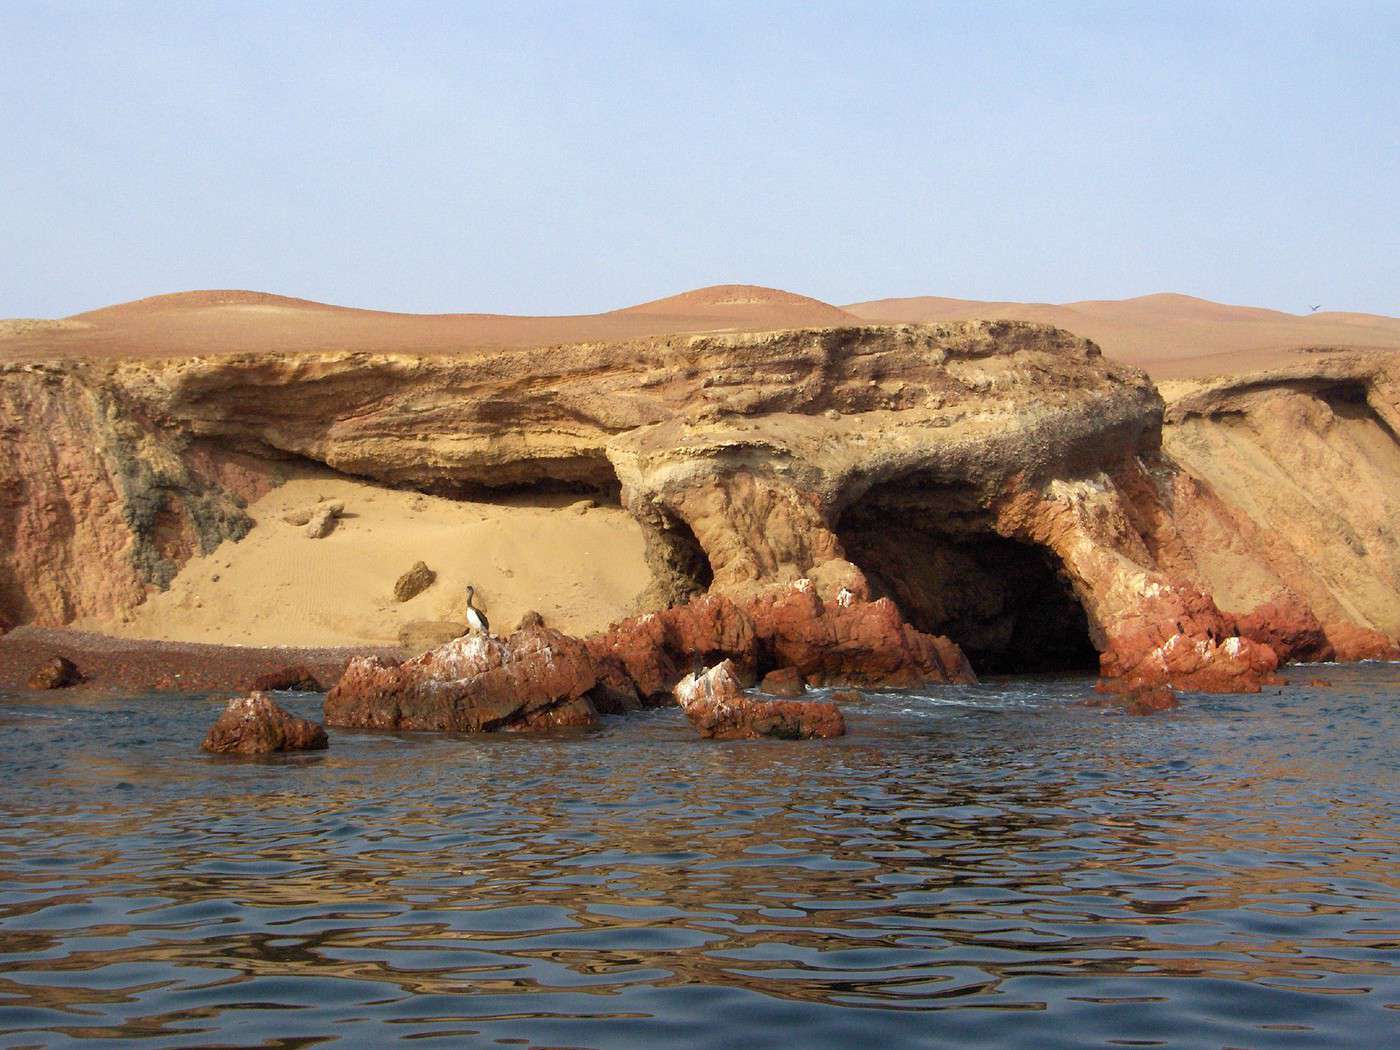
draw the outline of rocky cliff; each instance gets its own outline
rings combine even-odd
[[[697,335],[448,354],[268,350],[151,359],[72,357],[14,362],[0,370],[1,540],[0,619],[53,624],[133,606],[189,558],[249,527],[240,505],[277,482],[279,464],[310,461],[356,477],[448,495],[569,485],[616,497],[644,528],[653,581],[645,603],[656,611],[706,592],[723,597],[753,623],[761,663],[801,648],[808,672],[831,680],[870,672],[870,639],[900,637],[901,662],[879,669],[891,678],[949,680],[965,673],[938,636],[950,637],[985,671],[1096,665],[1122,682],[1168,679],[1187,688],[1255,688],[1281,658],[1385,653],[1400,629],[1400,540],[1394,530],[1400,459],[1397,366],[1382,355],[1328,355],[1289,371],[1171,389],[1168,405],[1142,372],[1105,360],[1093,344],[1052,328],[1023,322],[964,322]],[[624,654],[635,639],[608,643]]]

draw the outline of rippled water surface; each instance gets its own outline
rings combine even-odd
[[[834,742],[697,741],[674,709],[609,722],[597,732],[541,739],[334,732],[330,752],[270,760],[209,758],[195,748],[221,704],[209,699],[0,697],[0,1046],[56,1046],[99,1037],[138,1038],[148,1045],[380,1045],[403,1037],[424,1045],[885,1047],[903,1045],[1312,1047],[1386,1045],[1400,1030],[1400,890],[1398,885],[1400,665],[1293,670],[1295,683],[1325,673],[1333,688],[1291,687],[1253,697],[1191,697],[1173,714],[1143,720],[1075,707],[1086,680],[1021,678],[918,695],[884,695],[848,712],[852,735]],[[286,706],[319,718],[320,697],[303,695]]]

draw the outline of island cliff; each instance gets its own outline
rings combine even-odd
[[[447,496],[565,487],[617,500],[643,528],[652,581],[635,616],[588,640],[589,651],[648,698],[666,696],[694,654],[732,658],[751,674],[790,665],[814,682],[903,683],[967,680],[973,672],[1082,668],[1094,661],[1114,688],[1160,682],[1204,690],[1257,689],[1283,660],[1388,656],[1400,631],[1400,442],[1400,368],[1387,354],[1335,353],[1269,373],[1166,386],[1167,403],[1142,371],[1105,359],[1093,343],[1047,326],[1012,320],[862,325],[427,353],[278,349],[145,358],[73,354],[12,359],[0,366],[0,545],[0,620],[52,626],[133,608],[191,559],[249,531],[246,504],[277,484],[277,464],[310,463],[374,482]]]

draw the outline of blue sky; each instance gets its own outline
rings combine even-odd
[[[213,287],[256,288],[352,305],[417,311],[594,312],[721,281],[771,284],[838,302],[911,294],[1058,301],[1169,290],[1301,312],[1310,304],[1400,314],[1400,3],[1224,4],[1037,3],[863,4],[72,3],[0,0],[0,316],[55,316],[156,292]]]

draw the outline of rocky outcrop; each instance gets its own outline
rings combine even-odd
[[[352,660],[335,688],[326,696],[325,711],[329,725],[380,729],[469,732],[514,731],[592,725],[598,715],[590,696],[599,679],[595,661],[581,642],[548,628],[529,628],[503,640],[478,634],[456,639],[416,658],[399,664],[372,657]]]
[[[210,729],[201,746],[203,750],[214,753],[255,755],[306,750],[320,750],[328,747],[328,737],[323,727],[316,723],[293,716],[260,691],[247,696],[231,699],[217,721]]]
[[[32,690],[49,690],[66,688],[80,683],[85,679],[74,663],[66,657],[54,656],[35,668],[27,679],[26,686]]]
[[[17,553],[0,576],[0,613],[18,621],[63,622],[82,612],[128,608],[192,553],[246,528],[237,499],[274,479],[269,465],[291,456],[390,484],[456,494],[490,486],[563,485],[615,492],[646,531],[651,610],[586,643],[592,661],[615,660],[646,701],[662,700],[695,660],[731,659],[746,678],[789,665],[814,684],[920,684],[970,680],[971,664],[994,671],[1097,667],[1126,686],[1154,680],[1190,689],[1253,689],[1269,679],[1278,660],[1391,653],[1400,624],[1400,457],[1397,364],[1379,355],[1328,355],[1293,371],[1167,389],[1168,404],[1141,372],[1105,360],[1092,343],[1051,328],[1015,322],[965,322],[663,337],[625,342],[449,354],[263,351],[155,361],[71,359],[7,367],[0,406],[1,469],[0,536]]]
[[[835,703],[819,701],[770,700],[743,694],[738,669],[727,660],[711,668],[688,675],[674,688],[676,701],[700,736],[712,739],[745,739],[768,737],[791,740],[836,737],[845,734],[844,718]]]

